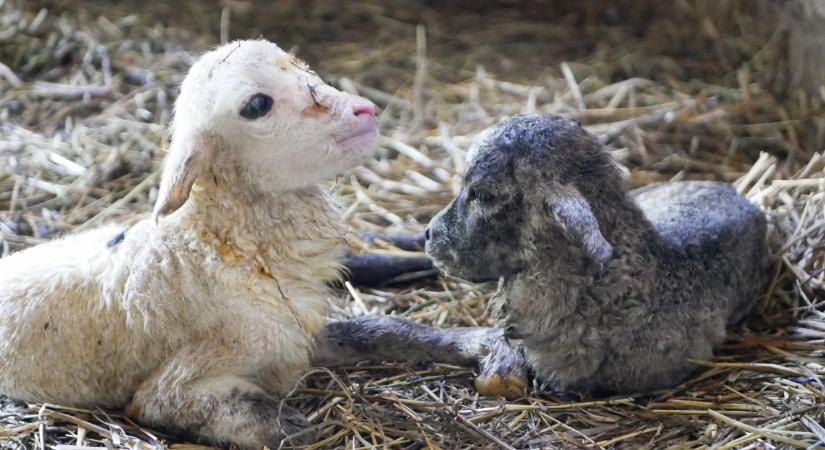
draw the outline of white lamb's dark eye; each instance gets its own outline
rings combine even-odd
[[[259,93],[252,96],[244,106],[240,113],[241,116],[248,119],[256,119],[261,117],[268,113],[272,107],[274,99],[264,94]]]

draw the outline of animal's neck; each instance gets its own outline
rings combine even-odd
[[[521,324],[530,323],[536,315],[546,318],[546,323],[559,330],[577,326],[576,312],[586,310],[588,314],[598,314],[597,310],[609,306],[609,299],[627,295],[628,283],[634,288],[638,287],[635,279],[651,279],[650,271],[657,271],[657,256],[660,246],[656,232],[632,197],[627,192],[618,192],[614,195],[601,194],[602,203],[590,202],[600,226],[603,235],[613,248],[612,258],[601,268],[595,267],[580,251],[546,252],[547,256],[527,270],[505,280],[502,299],[509,305],[506,312],[506,322],[513,325],[518,329]],[[647,294],[637,291],[638,296]],[[586,297],[591,300],[582,301]],[[537,295],[544,298],[536,299]]]
[[[600,201],[590,203],[605,238],[614,248],[614,257],[623,257],[631,254],[646,258],[654,254],[659,243],[657,233],[635,200],[629,192],[623,190],[615,192],[611,195],[607,195],[603,192],[599,194]]]
[[[262,257],[280,260],[292,260],[302,263],[311,263],[316,257],[319,263],[330,264],[341,254],[344,242],[345,226],[328,196],[320,187],[274,193],[264,193],[241,189],[235,189],[209,181],[199,180],[192,189],[182,220],[197,228],[196,232],[210,235],[226,248],[246,258]]]
[[[660,240],[655,230],[629,192],[622,190],[611,192],[602,191],[598,193],[587,192],[586,188],[581,190],[584,196],[588,199],[603,236],[613,249],[612,259],[604,269],[609,270],[620,259],[622,266],[622,270],[639,271],[654,264],[660,245]],[[572,251],[567,253],[549,252],[540,264],[531,267],[530,272],[544,279],[553,278],[559,281],[570,278],[593,278],[599,276],[600,269],[594,266],[582,252]]]

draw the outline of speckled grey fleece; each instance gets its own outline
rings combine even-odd
[[[571,120],[544,115],[526,115],[508,119],[484,133],[470,152],[463,190],[430,224],[427,251],[440,269],[451,275],[477,281],[505,277],[498,299],[501,324],[523,350],[528,364],[539,377],[552,383],[559,389],[588,391],[595,394],[646,391],[676,385],[694,370],[686,358],[711,358],[714,348],[725,338],[726,326],[743,318],[766,289],[771,274],[766,241],[766,221],[760,211],[724,183],[695,181],[659,184],[629,192],[621,170],[596,139]]]

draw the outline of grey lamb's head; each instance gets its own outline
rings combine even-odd
[[[623,178],[616,164],[595,138],[574,121],[555,116],[537,115],[517,116],[503,121],[480,134],[468,154],[468,163],[461,191],[445,209],[432,219],[426,231],[426,250],[437,266],[447,274],[475,281],[489,280],[512,275],[535,265],[546,258],[569,259],[572,264],[580,263],[597,268],[611,258],[612,248],[603,236],[591,204],[599,196],[625,190]]]

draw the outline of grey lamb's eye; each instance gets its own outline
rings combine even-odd
[[[468,200],[472,202],[473,201],[477,201],[482,204],[486,204],[491,203],[495,200],[495,196],[488,191],[475,188],[471,188],[468,193]]]
[[[259,93],[252,96],[244,106],[240,113],[241,116],[248,119],[256,119],[261,117],[268,113],[271,109],[273,104],[273,100],[270,96]]]

